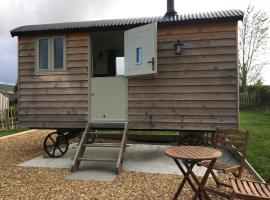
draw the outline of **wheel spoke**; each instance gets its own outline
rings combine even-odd
[[[54,146],[54,149],[52,154],[54,157],[55,154],[56,146]]]
[[[52,135],[49,135],[49,139],[53,142],[54,145],[56,145],[56,143],[51,136]]]
[[[63,154],[64,154],[64,153],[59,146],[56,146],[59,151]]]

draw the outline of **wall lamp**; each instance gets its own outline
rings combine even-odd
[[[183,48],[184,44],[180,42],[182,41],[179,40],[178,39],[176,44],[174,44],[175,48],[175,54],[178,55],[182,55]]]

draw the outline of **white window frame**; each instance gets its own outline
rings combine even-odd
[[[48,36],[40,37],[36,38],[36,72],[61,72],[66,71],[67,67],[66,50],[66,37],[61,35],[57,36]],[[63,40],[63,68],[59,69],[54,67],[54,39],[56,39],[57,38],[62,38]],[[42,39],[47,39],[48,41],[48,69],[41,69],[39,65],[39,40],[41,40]]]

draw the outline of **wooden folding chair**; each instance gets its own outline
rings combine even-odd
[[[245,180],[232,178],[233,179],[230,179],[232,186],[233,192],[231,198],[231,199],[236,198],[240,199],[257,200],[263,200],[270,199],[270,176],[267,181],[265,183],[254,181]]]
[[[218,130],[214,133],[213,140],[213,144],[214,148],[222,148],[229,151],[239,159],[240,163],[236,165],[234,165],[217,161],[214,166],[213,169],[226,174],[232,173],[233,174],[235,178],[240,178],[242,174],[243,170],[245,166],[245,161],[247,153],[248,145],[248,139],[249,135],[248,131],[243,131],[232,129],[226,129],[224,130]],[[231,189],[231,185],[224,183],[219,181],[217,177],[213,171],[211,171],[211,174],[217,186],[217,187],[221,186],[230,187]],[[209,161],[204,161],[197,164],[201,166],[207,167],[210,165]]]

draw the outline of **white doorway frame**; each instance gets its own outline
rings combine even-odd
[[[93,33],[89,33],[88,39],[89,37],[88,44],[88,120],[89,122],[93,121],[91,119],[91,82],[93,71],[93,47],[93,36],[92,38]],[[126,78],[126,96],[127,94],[126,101],[126,117],[125,121],[128,121],[128,77],[124,77]],[[103,122],[117,122],[119,121],[107,121],[107,120]],[[104,32],[99,32],[102,33]],[[112,33],[114,33],[113,31]],[[123,36],[124,37],[124,33]],[[124,40],[124,38],[122,39]],[[96,76],[95,78],[97,78]],[[104,121],[100,121],[102,122]]]

